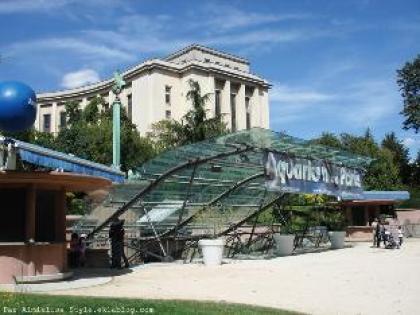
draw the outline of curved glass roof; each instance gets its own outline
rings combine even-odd
[[[279,197],[279,193],[266,191],[264,183],[264,172],[263,157],[265,151],[279,152],[287,156],[315,160],[320,160],[352,168],[364,169],[372,159],[316,144],[281,133],[259,128],[253,128],[169,150],[138,167],[126,183],[115,186],[105,202],[87,218],[97,218],[99,225],[95,228],[95,233],[105,227],[113,217],[122,217],[126,219],[126,225],[144,225],[152,223],[156,229],[161,232],[191,223],[190,219],[205,207],[211,205],[233,209],[236,214],[231,222],[237,222]]]

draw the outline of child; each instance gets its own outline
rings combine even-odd
[[[81,234],[79,241],[78,247],[79,255],[79,262],[80,266],[84,267],[86,260],[86,253],[85,255],[86,249],[86,239],[87,235],[85,234]]]
[[[401,226],[398,226],[398,234],[399,242],[399,246],[401,246],[403,242],[403,235]]]

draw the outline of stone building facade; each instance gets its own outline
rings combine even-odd
[[[164,119],[171,119],[180,120],[191,107],[191,103],[187,101],[186,95],[189,90],[189,80],[192,79],[199,82],[203,94],[210,93],[210,98],[206,105],[208,117],[213,117],[219,113],[230,130],[240,130],[255,127],[269,128],[269,108],[268,91],[270,84],[262,78],[250,72],[250,62],[246,59],[199,45],[191,45],[174,53],[163,59],[151,59],[127,70],[122,73],[127,84],[122,93],[121,98],[122,104],[128,115],[143,136],[150,130],[152,124]],[[68,101],[78,101],[82,108],[88,104],[89,100],[99,95],[103,97],[110,105],[114,99],[114,95],[111,90],[113,78],[107,80],[81,87],[62,91],[41,93],[37,94],[38,102],[38,114],[35,124],[35,128],[40,131],[55,133],[67,125],[64,104]]]

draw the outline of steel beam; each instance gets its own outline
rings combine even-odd
[[[144,188],[129,201],[126,203],[101,224],[90,233],[87,238],[91,238],[95,234],[100,231],[105,227],[115,218],[117,218],[127,211],[131,207],[135,204],[148,193],[154,189],[163,181],[170,176],[179,171],[189,167],[204,164],[215,159],[222,158],[247,152],[253,150],[254,148],[247,146],[231,151],[225,152],[203,158],[198,158],[185,162],[174,167],[170,169],[166,172],[153,181],[148,185]]]

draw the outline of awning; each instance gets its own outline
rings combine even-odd
[[[407,200],[411,197],[410,196],[408,191],[363,191],[361,201],[376,201],[380,200],[387,201],[400,201]],[[343,197],[343,200],[352,200],[352,198],[349,198]]]
[[[111,167],[106,166],[102,164],[96,163],[67,154],[45,148],[40,146],[9,138],[0,137],[0,144],[5,145],[12,144],[16,154],[19,155],[20,159],[26,162],[54,170],[58,170],[106,178],[113,182],[120,183],[124,182],[125,177],[124,173]]]

